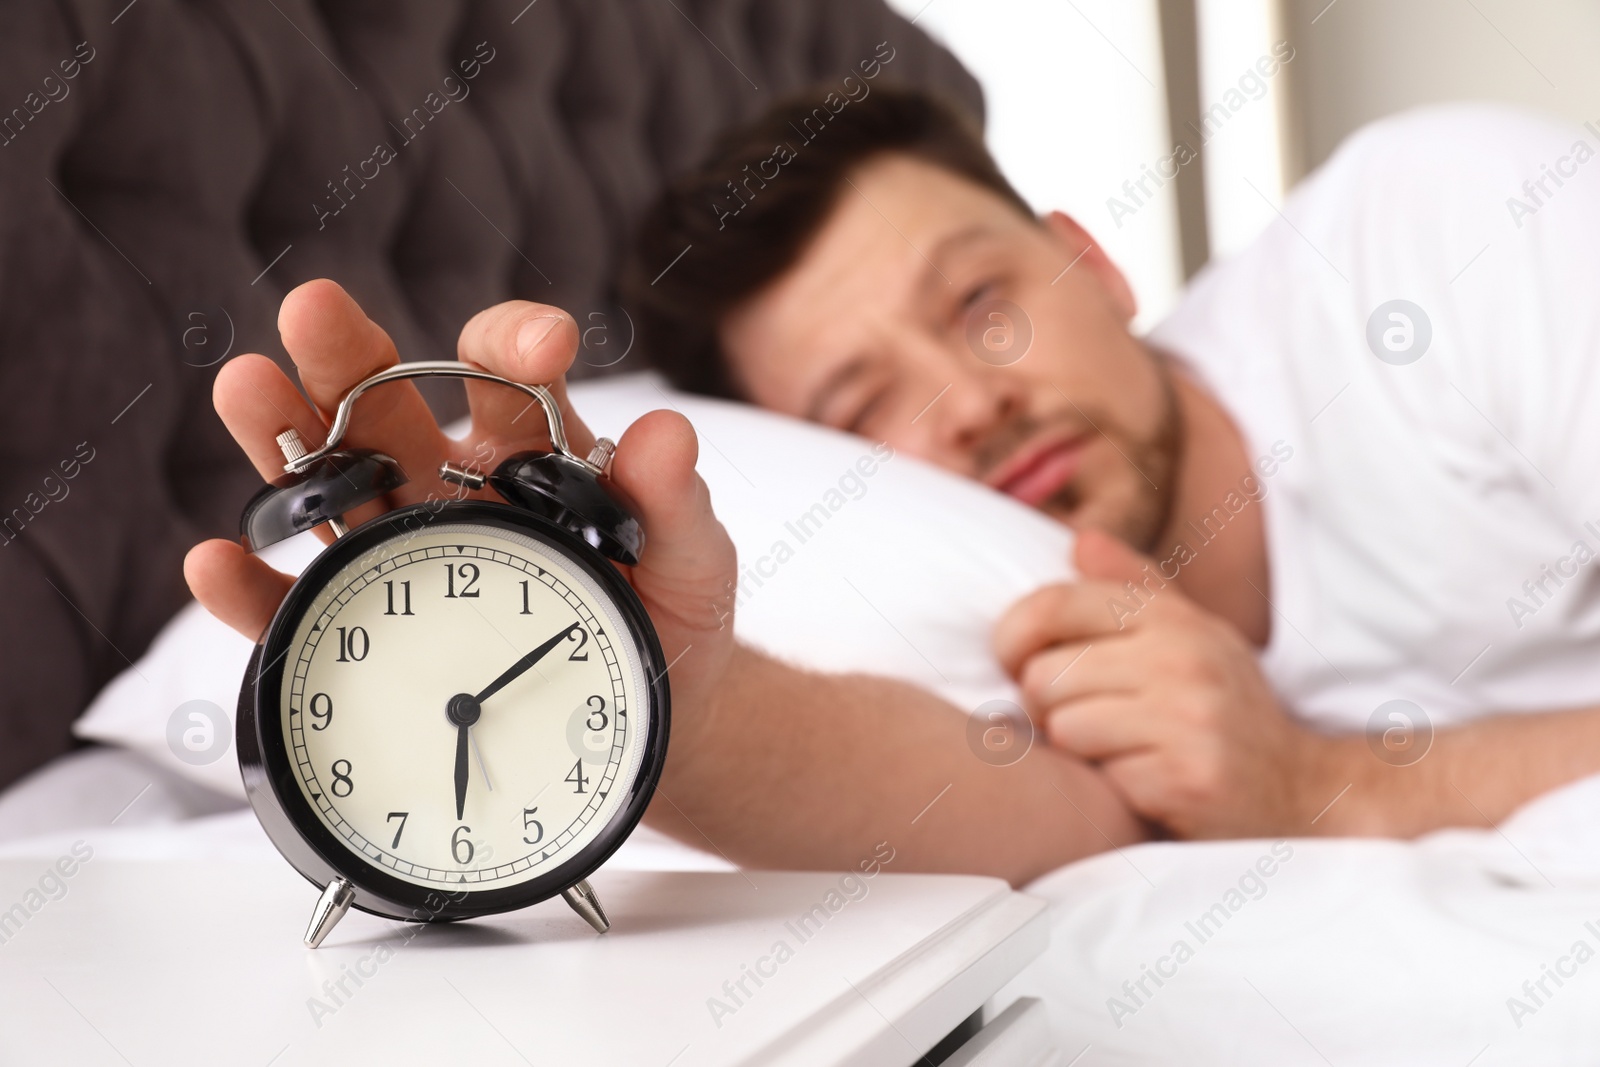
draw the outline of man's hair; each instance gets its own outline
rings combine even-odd
[[[674,179],[643,219],[618,284],[623,305],[631,310],[643,352],[678,388],[716,396],[738,396],[717,333],[723,317],[779,277],[797,261],[842,194],[851,173],[876,156],[900,153],[943,168],[992,191],[1032,220],[1034,212],[1005,179],[985,147],[978,125],[939,99],[919,92],[881,87],[851,101],[822,87],[781,101],[756,120],[722,135],[701,165]]]

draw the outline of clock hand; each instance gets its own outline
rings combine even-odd
[[[454,780],[458,821],[463,817],[465,800],[469,777],[468,752],[471,726],[477,722],[481,715],[481,707],[472,696],[463,693],[453,696],[447,703],[446,715],[448,721],[458,729],[454,771]]]
[[[454,771],[454,779],[458,822],[464,816],[464,807],[469,778],[469,747],[471,743],[470,727],[477,722],[481,714],[481,703],[527,671],[582,625],[576,621],[521,658],[476,696],[462,693],[451,698],[447,705],[447,718],[458,729]]]
[[[461,724],[458,729],[455,765],[455,784],[457,815],[458,822],[463,818],[465,800],[469,777],[468,747],[470,726]]]
[[[479,704],[484,701],[524,673],[568,637],[570,633],[581,626],[581,622],[575,622],[552,637],[520,659],[472,699]]]
[[[493,791],[492,781],[487,771],[486,763],[482,757],[481,748],[474,733],[470,734],[471,746],[486,787],[489,791]]]

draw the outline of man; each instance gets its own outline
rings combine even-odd
[[[1411,438],[1440,445],[1409,491],[1375,447],[1400,431],[1338,423],[1337,381],[1320,393],[1314,344],[1245,353],[1215,320],[1248,290],[1273,287],[1310,328],[1342,305],[1310,298],[1340,233],[1339,181],[1371,180],[1388,141],[1323,175],[1323,208],[1263,239],[1312,243],[1287,269],[1244,266],[1203,282],[1169,335],[1194,349],[1180,361],[1129,333],[1135,303],[1123,278],[1081,226],[1059,214],[1037,219],[994,168],[974,131],[933,101],[880,90],[835,115],[800,100],[731,135],[705,165],[677,182],[645,225],[625,295],[653,355],[677,382],[862,433],[1004,491],[1077,528],[1080,582],[1045,589],[1015,606],[997,626],[993,645],[1052,742],[1007,769],[981,764],[964,748],[964,712],[910,686],[871,678],[810,675],[743,649],[720,624],[736,572],[731,546],[695,473],[693,431],[670,412],[644,417],[620,441],[613,476],[637,500],[650,541],[632,578],[673,658],[674,741],[654,824],[752,865],[847,866],[888,838],[908,869],[979,871],[1022,882],[1073,858],[1143,837],[1152,825],[1181,836],[1334,833],[1412,834],[1437,826],[1498,820],[1531,795],[1600,768],[1600,711],[1490,715],[1600,703],[1600,689],[1575,665],[1595,644],[1600,612],[1551,611],[1511,636],[1453,608],[1469,595],[1496,608],[1516,583],[1478,593],[1473,582],[1538,571],[1539,554],[1564,547],[1583,500],[1561,503],[1498,452],[1487,427],[1418,410],[1417,382],[1444,369],[1467,404],[1497,387],[1439,352],[1407,383],[1376,377],[1399,364],[1362,350],[1344,410],[1361,415],[1409,410]],[[264,475],[279,467],[273,437],[289,424],[320,441],[327,412],[354,382],[397,358],[386,337],[332,283],[311,283],[286,298],[279,326],[314,408],[261,356],[235,359],[217,380],[216,407]],[[516,402],[474,387],[472,439],[444,439],[415,391],[397,384],[360,414],[350,442],[391,452],[412,472],[470,455],[475,443],[517,444]],[[525,382],[554,381],[571,361],[577,328],[555,309],[514,303],[484,311],[464,329],[459,356]],[[229,542],[206,542],[187,561],[190,586],[215,614],[254,637],[289,583]],[[1427,757],[1406,766],[1362,735],[1368,714],[1411,692],[1430,694]],[[1574,429],[1584,350],[1552,345],[1530,399],[1568,398],[1546,429]],[[1027,320],[1032,340],[1021,359],[997,359],[968,343],[997,307]],[[1449,504],[1457,540],[1429,555],[1415,527]],[[1495,493],[1482,538],[1461,523],[1462,499]],[[1340,507],[1354,502],[1400,523],[1361,530]],[[1481,673],[1458,688],[1432,659],[1455,657],[1464,641],[1473,647],[1450,666]],[[421,478],[387,502],[396,506],[440,488]],[[1509,120],[1489,132],[1544,143]],[[1589,211],[1597,197],[1571,191],[1572,211]],[[1563,685],[1515,688],[1529,678],[1560,676]],[[1453,143],[1476,145],[1470,116]],[[580,450],[590,436],[570,412]]]

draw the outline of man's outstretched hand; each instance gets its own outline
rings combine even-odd
[[[995,647],[1003,666],[1020,684],[1028,712],[1042,727],[1052,745],[1098,766],[1132,809],[1181,837],[1228,837],[1315,832],[1309,822],[1333,795],[1323,771],[1325,741],[1289,720],[1259,670],[1253,650],[1233,626],[1199,607],[1129,547],[1099,530],[1080,532],[1075,555],[1082,581],[1043,588],[1014,605],[995,628]]]
[[[611,479],[635,502],[646,537],[645,553],[628,575],[653,620],[672,668],[674,703],[694,703],[708,693],[726,668],[732,649],[732,628],[724,624],[736,566],[733,545],[712,510],[707,488],[696,472],[697,440],[688,422],[675,412],[655,411],[636,421],[620,439],[611,468]],[[323,442],[332,413],[346,392],[371,374],[400,361],[390,337],[334,282],[316,280],[294,289],[282,303],[278,324],[283,343],[297,369],[305,395],[264,355],[241,355],[223,366],[216,379],[213,403],[226,426],[265,480],[282,474],[284,460],[274,438],[292,426],[312,448]],[[377,449],[397,459],[411,479],[404,487],[345,516],[352,527],[397,506],[463,495],[437,478],[441,460],[489,468],[513,452],[549,445],[543,412],[524,393],[493,383],[468,381],[472,431],[459,442],[444,434],[411,380],[375,387],[356,404],[345,445]],[[547,384],[560,403],[572,451],[584,456],[595,437],[570,406],[562,379],[576,352],[579,334],[572,318],[557,308],[526,302],[508,302],[478,313],[461,331],[458,358],[524,384]],[[231,541],[217,539],[198,544],[187,555],[184,574],[194,595],[213,615],[253,640],[261,635],[293,581]]]

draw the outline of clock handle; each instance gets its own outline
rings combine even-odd
[[[555,398],[545,386],[520,383],[461,361],[414,361],[398,364],[375,373],[353,387],[340,402],[324,444],[314,451],[287,459],[283,470],[297,474],[337,448],[348,428],[354,403],[361,394],[374,386],[397,380],[427,377],[451,377],[495,382],[517,389],[539,403],[545,414],[552,445],[556,452],[598,474],[603,473],[603,466],[573,452],[566,437],[564,421]]]

